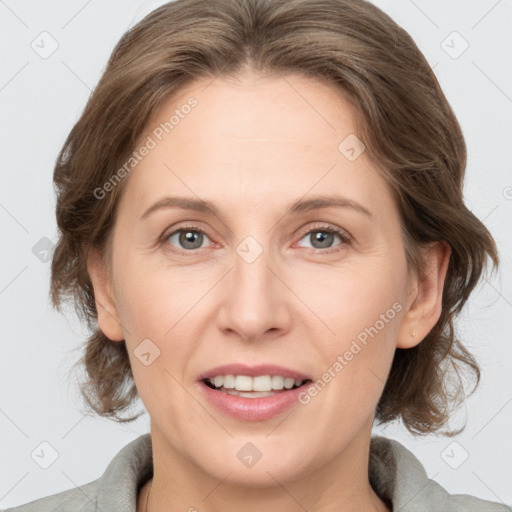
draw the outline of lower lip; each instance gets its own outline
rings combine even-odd
[[[236,396],[220,391],[211,388],[201,381],[200,385],[208,401],[217,409],[221,412],[240,420],[251,421],[264,421],[280,414],[297,404],[299,395],[306,390],[309,384],[304,385],[297,388],[277,393],[268,397],[248,398]]]

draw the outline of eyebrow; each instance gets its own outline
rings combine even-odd
[[[369,210],[359,203],[347,198],[341,196],[327,195],[322,195],[303,200],[299,200],[291,204],[287,212],[294,214],[324,208],[335,207],[350,208],[367,216],[373,218],[372,214]],[[219,216],[219,211],[212,202],[193,198],[173,196],[175,197],[166,197],[158,201],[145,210],[139,220],[145,219],[151,214],[159,210],[169,208],[177,208],[195,211],[217,216]]]

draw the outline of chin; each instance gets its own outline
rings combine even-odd
[[[276,481],[283,485],[294,481],[315,469],[315,463],[306,456],[305,451],[298,443],[293,443],[293,438],[288,437],[286,443],[281,442],[278,438],[272,440],[251,436],[241,436],[231,439],[228,444],[218,443],[214,450],[211,446],[208,451],[208,459],[194,457],[198,466],[200,467],[214,479],[235,485],[256,488],[275,487]]]

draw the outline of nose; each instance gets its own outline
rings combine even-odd
[[[270,257],[269,252],[257,244],[248,244],[249,250],[244,252],[243,243],[233,257],[233,268],[225,278],[223,284],[222,303],[218,313],[219,328],[226,334],[235,334],[244,340],[255,341],[265,338],[276,338],[290,330],[292,321],[291,306],[293,295],[287,286],[283,269],[274,258]],[[263,249],[256,259],[251,259]]]

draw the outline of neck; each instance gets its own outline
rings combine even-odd
[[[231,481],[229,473],[221,480],[215,478],[184,457],[169,445],[160,431],[151,426],[154,476],[152,480],[148,481],[139,494],[137,505],[137,512],[175,512],[185,510],[207,512],[237,512],[242,509],[246,512],[275,512],[307,510],[311,512],[325,512],[339,510],[354,512],[390,512],[387,507],[374,492],[368,480],[368,465],[370,434],[356,436],[346,448],[333,459],[303,475],[292,480],[277,479],[269,474],[267,484],[255,487]]]

